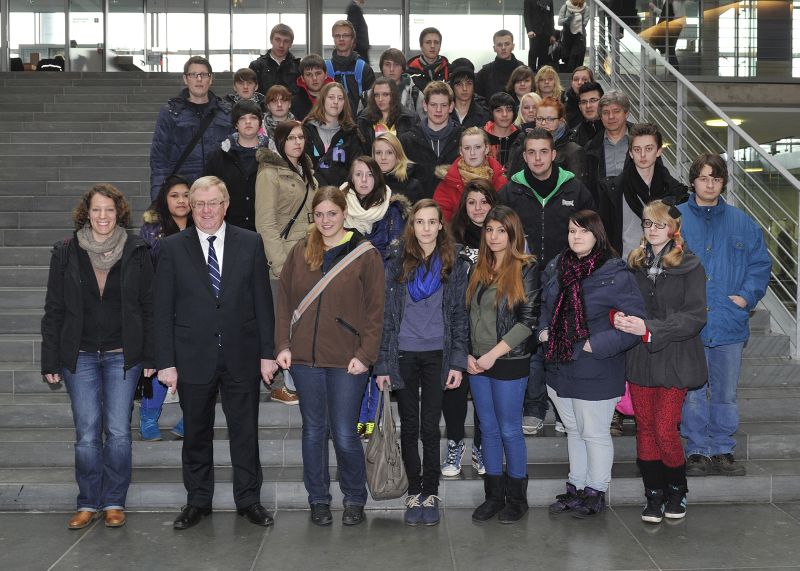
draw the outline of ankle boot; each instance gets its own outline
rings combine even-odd
[[[494,476],[486,474],[484,478],[485,501],[475,509],[472,515],[472,520],[480,522],[487,521],[493,517],[505,507],[505,482],[503,476]]]
[[[140,433],[143,441],[159,441],[163,439],[158,425],[158,420],[161,412],[161,408],[152,409],[140,408]]]
[[[605,507],[605,492],[587,486],[584,490],[584,496],[582,502],[573,511],[572,516],[581,519],[592,517],[602,512]]]
[[[549,513],[554,514],[560,514],[571,510],[580,505],[583,497],[583,490],[577,490],[573,484],[566,482],[566,493],[557,495],[556,497],[556,501],[549,506]]]
[[[686,497],[688,490],[686,475],[686,464],[676,467],[664,467],[665,478],[666,482],[665,492],[666,506],[664,514],[668,519],[681,519],[686,516],[686,511],[687,502]]]
[[[507,524],[518,522],[527,513],[528,509],[527,495],[528,479],[527,475],[523,478],[512,478],[506,475],[506,505],[500,512],[498,516],[498,521]]]
[[[645,488],[645,495],[647,503],[641,515],[642,520],[649,523],[661,523],[664,516],[664,492],[662,489],[654,488]]]

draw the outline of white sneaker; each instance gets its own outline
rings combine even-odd
[[[441,470],[442,475],[448,477],[458,476],[461,472],[461,468],[465,447],[463,440],[456,442],[452,440],[448,440],[447,456],[445,461],[442,465]]]
[[[533,416],[524,416],[522,426],[523,433],[526,435],[535,435],[542,429],[544,424],[543,420],[537,417]]]

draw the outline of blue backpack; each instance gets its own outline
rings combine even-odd
[[[363,72],[365,65],[365,61],[358,57],[353,71],[342,71],[334,70],[332,62],[330,59],[325,60],[327,75],[342,85],[347,95],[349,95],[349,87],[345,76],[354,76],[358,87],[358,96],[363,92]],[[338,79],[341,77],[341,81]]]

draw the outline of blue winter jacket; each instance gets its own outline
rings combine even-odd
[[[205,114],[200,114],[188,102],[189,92],[185,87],[178,96],[169,100],[159,111],[152,140],[150,156],[151,180],[151,199],[155,200],[166,177],[172,174],[178,160],[199,129],[206,113],[214,113],[214,118],[192,151],[175,174],[180,174],[186,177],[191,183],[202,175],[206,160],[233,131],[231,120],[231,105],[211,92],[208,93],[209,103],[205,109]]]
[[[761,228],[747,215],[739,209],[729,205],[720,196],[715,207],[701,207],[696,204],[696,195],[692,193],[688,201],[678,207],[682,214],[682,234],[689,249],[699,257],[707,276],[707,323],[700,334],[705,346],[712,347],[743,342],[749,338],[749,313],[765,294],[771,274],[771,261]],[[741,308],[728,298],[731,294],[743,297],[747,303],[746,308]]]
[[[546,382],[561,398],[573,398],[591,401],[606,400],[622,396],[625,390],[626,370],[626,351],[641,342],[641,338],[612,328],[609,311],[614,310],[644,318],[646,314],[641,293],[633,275],[628,271],[626,263],[618,258],[612,258],[582,282],[582,294],[592,352],[584,351],[585,341],[580,341],[574,345],[572,361],[565,363],[545,362]],[[560,255],[548,263],[543,279],[541,310],[537,335],[549,327],[560,286],[557,266]]]
[[[385,216],[380,220],[374,223],[370,232],[363,236],[370,241],[380,253],[384,261],[384,266],[387,262],[389,257],[389,247],[392,242],[402,236],[408,218],[411,210],[411,204],[407,198],[400,194],[392,194],[390,198],[390,204]]]

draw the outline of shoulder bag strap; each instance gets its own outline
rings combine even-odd
[[[305,186],[305,194],[296,211],[281,231],[279,237],[285,240],[287,239],[290,231],[299,216],[305,205],[308,196],[309,188],[310,183],[307,182]]]
[[[208,128],[213,120],[216,113],[216,109],[214,109],[205,116],[197,132],[189,143],[176,163],[170,176],[176,174],[202,137],[204,133]]]
[[[289,330],[289,338],[291,339],[293,327],[310,305],[316,300],[331,281],[348,266],[359,257],[375,247],[368,241],[364,241],[345,257],[324,276],[315,285],[306,295],[295,310],[293,312]]]

